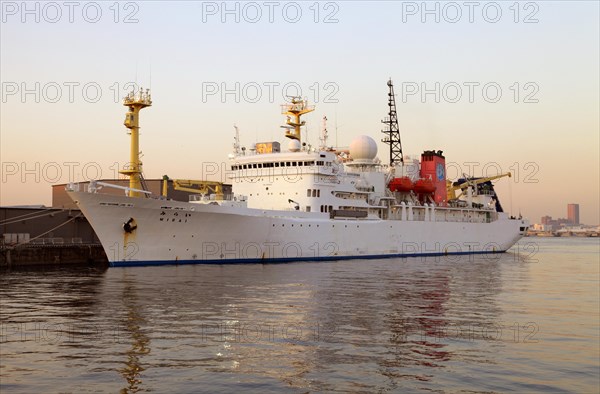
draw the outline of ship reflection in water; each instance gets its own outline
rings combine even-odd
[[[147,267],[101,270],[3,271],[0,284],[2,329],[1,388],[3,392],[63,391],[76,392],[92,389],[111,392],[217,392],[332,391],[355,392],[435,390],[443,392],[473,389],[488,392],[574,391],[589,392],[597,390],[597,320],[597,282],[580,282],[580,275],[598,278],[598,269],[592,258],[597,243],[578,248],[579,259],[554,249],[551,258],[540,252],[531,260],[526,252],[487,256],[466,256],[272,265]],[[577,275],[556,274],[566,260],[577,266]]]
[[[128,334],[131,342],[131,348],[126,352],[127,358],[124,368],[120,369],[121,374],[127,382],[127,387],[122,389],[120,393],[134,393],[140,390],[141,381],[140,376],[144,370],[141,360],[142,356],[150,352],[149,344],[150,340],[144,331],[147,323],[143,316],[143,311],[140,307],[135,288],[135,280],[124,279],[124,283],[122,300],[127,314],[123,329],[123,334]]]

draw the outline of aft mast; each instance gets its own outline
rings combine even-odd
[[[290,139],[299,141],[301,144],[301,126],[305,126],[305,121],[301,121],[300,117],[305,114],[314,111],[315,105],[309,106],[306,100],[304,100],[300,97],[295,96],[291,98],[291,102],[282,105],[282,114],[287,115],[286,126],[281,126],[287,129],[285,136]]]
[[[404,164],[398,121],[396,109],[394,90],[391,78],[387,83],[389,88],[388,99],[388,103],[389,109],[388,116],[381,121],[388,126],[381,132],[388,135],[381,141],[390,146],[389,152],[390,162],[390,166],[393,166],[398,161],[402,164]]]
[[[129,108],[125,119],[124,124],[130,131],[131,138],[130,147],[130,158],[129,163],[124,170],[118,172],[124,175],[129,176],[130,180],[129,188],[135,190],[129,190],[129,197],[140,197],[141,193],[137,191],[142,189],[142,163],[140,159],[139,144],[139,113],[141,109],[152,105],[151,96],[148,89],[145,91],[141,88],[137,95],[132,91],[123,99],[123,105]]]

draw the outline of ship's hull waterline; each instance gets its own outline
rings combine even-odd
[[[70,191],[70,195],[78,204],[93,227],[103,246],[111,266],[157,265],[161,264],[244,263],[265,263],[421,256],[504,252],[513,246],[523,235],[524,221],[511,219],[501,212],[496,220],[487,223],[366,219],[332,219],[326,214],[292,211],[278,211],[127,197],[104,194]],[[123,228],[128,221],[130,225],[129,232]]]

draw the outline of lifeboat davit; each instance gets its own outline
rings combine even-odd
[[[393,178],[390,182],[388,188],[393,192],[408,192],[412,190],[413,190],[414,186],[413,182],[407,177],[402,177],[400,178]]]
[[[420,179],[415,182],[414,187],[415,192],[421,194],[427,194],[434,193],[436,189],[436,187],[431,179]]]

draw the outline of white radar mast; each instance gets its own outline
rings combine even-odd
[[[239,130],[237,126],[237,125],[234,124],[235,134],[233,146],[234,149],[233,150],[234,155],[237,156],[241,155],[241,150],[240,141]]]
[[[322,124],[322,128],[320,140],[321,144],[320,146],[320,150],[327,150],[327,141],[328,137],[327,124],[327,117],[323,115]]]

